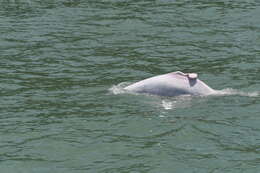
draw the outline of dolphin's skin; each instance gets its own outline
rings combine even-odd
[[[197,74],[193,73],[190,73],[186,74],[182,72],[178,71],[174,72],[149,78],[135,83],[124,88],[125,89],[132,92],[143,93],[151,94],[155,95],[164,96],[169,96],[188,95],[208,95],[216,93],[216,91],[197,78]]]

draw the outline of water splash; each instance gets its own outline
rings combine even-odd
[[[124,88],[129,85],[129,82],[121,82],[123,83],[119,83],[118,85],[113,85],[109,90],[110,92],[116,95],[121,94],[127,93],[127,92]]]

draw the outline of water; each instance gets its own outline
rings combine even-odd
[[[213,173],[232,172],[237,173],[241,172],[251,173],[260,171],[260,133],[259,100],[260,30],[260,3],[256,0],[219,0],[215,2],[204,0],[197,1],[163,0],[140,1],[130,0],[126,1],[112,0],[95,1],[71,0],[42,1],[22,0],[0,0],[0,7],[0,127],[0,172],[38,173],[53,172],[92,172],[112,173],[116,172],[133,173],[209,172]],[[172,71],[196,72],[211,87],[224,92],[221,96],[197,97],[182,97],[170,98],[124,93],[121,86],[152,76],[166,73]]]

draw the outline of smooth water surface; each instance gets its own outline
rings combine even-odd
[[[253,173],[260,172],[260,60],[260,2],[256,0],[220,0],[216,1],[202,0],[139,0],[104,0],[100,1],[88,0],[43,0],[0,0],[0,146],[0,172],[17,173],[45,173],[49,172],[62,173],[86,172],[95,173],[171,173],[176,172],[195,173],[221,173],[226,172],[241,173]],[[219,96],[201,97],[180,97],[170,98],[124,93],[121,86],[152,76],[167,73],[173,71],[196,72],[203,81],[213,88],[230,93]]]

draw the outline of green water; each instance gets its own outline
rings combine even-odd
[[[95,173],[219,173],[227,172],[240,173],[260,173],[260,74],[260,2],[256,0],[218,0],[214,2],[206,0],[130,0],[126,1],[118,0],[55,0],[36,1],[28,0],[0,0],[0,152],[0,172],[7,173],[80,173],[84,172]],[[127,94],[122,91],[122,86],[145,78],[178,70],[186,72],[196,72],[203,81],[213,88],[229,93],[221,96],[199,97],[183,97],[169,98],[143,95]]]

